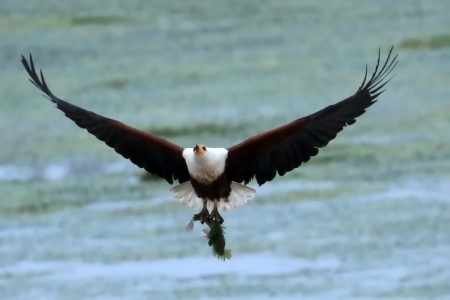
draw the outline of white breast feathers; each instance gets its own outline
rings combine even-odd
[[[224,172],[226,159],[228,154],[228,150],[224,148],[208,148],[204,153],[200,154],[195,154],[192,148],[184,148],[182,155],[186,162],[190,175],[194,178],[202,183],[206,184],[212,182],[218,178]]]

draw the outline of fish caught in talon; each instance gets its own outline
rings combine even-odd
[[[225,260],[231,258],[232,254],[231,250],[225,248],[226,242],[224,228],[219,222],[213,220],[205,224],[207,224],[209,228],[204,231],[208,240],[208,245],[212,247],[214,255],[220,259]]]

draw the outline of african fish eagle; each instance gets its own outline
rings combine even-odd
[[[325,146],[346,126],[355,123],[355,119],[364,113],[366,109],[374,103],[389,80],[388,76],[396,65],[397,55],[393,55],[392,46],[384,63],[380,63],[380,49],[378,53],[378,59],[372,75],[368,78],[367,65],[362,83],[352,96],[307,116],[250,138],[229,148],[213,148],[200,144],[190,148],[181,147],[153,134],[136,129],[118,121],[105,117],[72,104],[57,97],[51,92],[44,79],[43,73],[37,74],[31,54],[28,60],[22,55],[22,63],[29,75],[31,83],[47,95],[66,116],[120,154],[148,172],[159,176],[171,184],[177,179],[180,184],[170,189],[180,202],[191,205],[202,204],[202,210],[193,216],[193,220],[208,223],[212,221],[223,223],[223,219],[219,212],[244,204],[255,195],[255,190],[246,186],[254,177],[259,185],[274,179],[277,173],[282,176],[318,154],[320,148]]]

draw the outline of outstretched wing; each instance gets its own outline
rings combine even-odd
[[[182,156],[183,148],[155,135],[138,130],[120,122],[97,114],[74,105],[59,98],[53,95],[45,81],[42,71],[40,71],[40,77],[36,72],[31,54],[30,54],[29,63],[23,55],[22,62],[30,77],[30,82],[47,95],[67,117],[74,121],[79,127],[83,128],[111,147],[115,149],[115,151],[150,173],[157,175],[172,184],[174,179],[181,183],[189,180],[189,174],[185,161]]]
[[[384,63],[380,65],[380,51],[379,49],[377,64],[369,80],[367,82],[367,65],[363,81],[355,94],[337,103],[308,116],[296,120],[290,123],[250,138],[228,149],[228,156],[225,167],[226,175],[230,180],[247,183],[255,177],[259,185],[271,180],[275,177],[277,172],[281,176],[306,162],[313,156],[317,155],[320,148],[325,146],[346,126],[355,123],[355,119],[364,113],[369,106],[376,102],[377,97],[383,92],[383,88],[389,80],[388,76],[396,65],[397,55],[392,56],[393,48],[392,46]]]

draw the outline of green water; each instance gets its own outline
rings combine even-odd
[[[450,2],[442,1],[244,1],[25,1],[3,0],[0,4],[0,196],[0,299],[425,299],[448,299],[450,295],[450,18]],[[161,135],[181,145],[229,146],[247,137],[312,112],[353,94],[362,79],[365,64],[374,65],[379,45],[385,54],[392,44],[400,56],[394,79],[375,105],[308,164],[258,189],[258,196],[243,208],[225,213],[227,246],[233,250],[233,260],[222,262],[213,257],[199,226],[189,234],[183,230],[194,211],[175,202],[165,182],[144,176],[142,171],[72,124],[30,85],[19,61],[21,54],[33,53],[37,65],[43,68],[54,94],[89,109]]]

